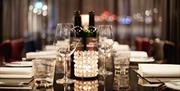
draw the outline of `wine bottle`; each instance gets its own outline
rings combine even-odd
[[[80,11],[74,11],[74,21],[73,19],[74,23],[73,30],[71,33],[71,44],[73,45],[77,43],[79,40],[79,42],[75,51],[83,51],[84,49],[84,44],[83,35],[83,31],[81,23],[81,20]],[[71,70],[70,71],[71,75],[70,73],[71,78],[75,78],[74,71],[74,63],[75,62],[71,61]],[[72,54],[71,57],[72,60],[74,60],[74,54]]]
[[[97,36],[96,32],[95,23],[95,18],[94,20],[95,12],[94,11],[90,11],[89,14],[89,26],[87,30],[85,31],[86,33],[86,45],[85,46],[86,50],[88,50],[93,51],[91,50],[97,51],[97,37],[95,36]]]
[[[80,41],[76,49],[77,50],[82,50],[80,51],[84,50],[84,38],[82,37],[84,37],[83,33],[84,33],[82,26],[81,21],[80,11],[75,11],[74,14],[74,25],[73,30],[74,30],[72,34],[71,36],[72,38],[72,42],[78,42],[80,39]],[[75,32],[75,35],[72,35],[74,34]]]
[[[89,24],[88,28],[82,28],[81,23],[81,18],[79,10],[74,13],[74,28],[76,35],[76,37],[81,39],[81,44],[77,47],[79,47],[77,52],[76,50],[73,55],[73,62],[71,67],[72,70],[71,75],[72,73],[72,78],[79,80],[93,80],[98,78],[98,53],[95,48],[96,48],[96,30],[94,20],[94,12],[89,12],[89,16],[90,16],[89,20]]]

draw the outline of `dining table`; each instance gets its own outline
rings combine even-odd
[[[57,84],[55,80],[63,78],[64,74],[63,69],[63,62],[61,61],[56,61],[56,64],[54,76],[53,86],[47,87],[39,87],[35,86],[33,75],[31,79],[26,79],[22,78],[18,79],[6,78],[7,79],[1,78],[0,79],[0,91],[176,91],[176,90],[169,88],[165,86],[165,83],[158,83],[158,85],[150,82],[147,82],[146,79],[140,76],[137,70],[138,70],[138,64],[141,63],[149,64],[152,63],[156,63],[152,58],[147,56],[147,53],[140,51],[131,51],[131,56],[128,70],[127,70],[126,74],[118,75],[116,73],[113,60],[112,59],[108,61],[107,65],[108,67],[106,68],[114,74],[108,75],[102,75],[98,74],[98,76],[96,78],[88,80],[86,79],[79,79],[71,78],[73,79],[73,83],[71,84]],[[26,57],[31,59],[35,56],[37,56],[41,54],[50,55],[54,55],[54,51],[53,53],[52,50],[49,52],[48,53],[47,50],[45,52],[27,53],[26,52]],[[146,81],[146,85],[140,82],[143,82]],[[3,82],[7,82],[6,86],[5,84],[4,86]],[[25,82],[25,84],[18,84],[22,82]],[[11,81],[15,84],[12,85]],[[138,60],[137,62],[137,58],[141,58]],[[157,78],[153,78],[152,80],[156,79]],[[70,69],[73,70],[75,69]],[[10,84],[11,84],[11,85],[7,85]]]
[[[118,87],[114,84],[116,80],[114,72],[114,68],[111,69],[113,73],[112,75],[102,75],[104,76],[98,75],[98,77],[97,78],[89,80],[79,79],[73,79],[74,81],[74,83],[70,84],[58,84],[57,85],[56,80],[62,78],[63,76],[63,72],[61,72],[59,66],[56,66],[55,71],[56,69],[54,77],[54,82],[53,86],[47,87],[37,87],[34,85],[34,81],[33,77],[32,80],[27,84],[23,86],[24,85],[16,86],[4,86],[0,84],[0,91],[177,91],[172,89],[171,89],[164,86],[164,84],[158,86],[152,87],[154,86],[143,86],[143,85],[138,83],[138,82],[140,78],[138,75],[138,73],[136,72],[138,68],[137,65],[130,65],[129,69],[127,74],[124,74],[128,76],[124,78],[123,77],[122,75],[122,79],[121,78],[121,75],[120,78],[118,78],[122,80],[122,81],[119,82],[121,86],[121,84],[125,84],[126,87]],[[88,87],[86,86],[89,86],[89,89],[87,89]],[[1,81],[2,79],[2,78],[0,79]],[[79,82],[81,83],[76,83]],[[91,89],[92,88],[94,89]]]

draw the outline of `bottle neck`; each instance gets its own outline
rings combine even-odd
[[[74,26],[80,26],[81,28],[81,20],[80,11],[75,11],[74,14]]]
[[[89,27],[95,27],[95,19],[94,21],[95,12],[94,11],[90,11],[89,14]]]
[[[81,23],[81,17],[79,16],[75,16],[74,21],[74,26],[77,26],[81,27],[82,26]]]
[[[93,27],[95,26],[94,15],[95,14],[91,13],[89,15],[89,28],[90,26]]]

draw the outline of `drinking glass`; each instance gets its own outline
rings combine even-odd
[[[70,37],[71,33],[75,32],[72,30],[73,26],[71,23],[60,23],[58,24],[57,24],[55,37],[54,44],[55,45],[58,47],[58,56],[61,57],[62,60],[64,64],[63,63],[64,67],[64,77],[61,79],[56,80],[57,83],[60,84],[68,84],[73,83],[73,80],[69,78],[68,77],[68,72],[67,72],[69,68],[67,67],[69,67],[68,64],[69,64],[67,60],[73,53],[75,50],[78,44],[78,42],[75,43],[77,44],[73,43],[75,45],[71,45],[70,41]]]
[[[103,65],[104,66],[100,67],[99,72],[100,75],[110,75],[113,73],[111,72],[106,70],[106,60],[109,55],[110,53],[111,55],[111,51],[114,41],[114,34],[112,28],[112,26],[110,25],[99,25],[98,28],[98,32],[99,38],[98,45],[99,53],[102,54],[103,58]]]
[[[31,61],[33,61],[33,70],[35,82],[35,86],[38,87],[49,87],[53,86],[54,77],[54,73],[55,69],[56,58],[50,57],[48,55],[45,57],[41,58],[37,58]]]
[[[129,65],[130,61],[129,62],[130,56],[130,52],[128,51],[119,51],[115,53],[114,54],[114,81],[113,85],[114,89],[119,90],[123,90],[121,89],[126,90],[124,89],[128,90],[129,88],[129,73],[128,75],[129,71],[128,73],[129,69]]]

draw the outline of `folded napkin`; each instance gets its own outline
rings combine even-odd
[[[172,89],[179,91],[180,91],[180,79],[178,80],[172,80],[168,82],[165,83],[165,86]]]
[[[130,62],[151,62],[155,61],[153,57],[148,57],[147,52],[143,51],[131,51],[130,54]]]
[[[32,61],[17,61],[15,62],[5,63],[5,66],[11,66],[14,67],[12,66],[17,67],[27,67],[28,65],[28,67],[32,66]]]
[[[138,64],[139,70],[140,71],[138,71],[141,76],[144,77],[180,77],[180,65],[177,65],[173,64],[175,65],[171,64]]]
[[[130,58],[130,62],[154,62],[156,60],[152,57],[144,57],[140,58]]]
[[[57,56],[57,51],[41,51],[39,52],[30,52],[26,53],[26,58],[56,58]]]
[[[32,76],[32,67],[0,67],[0,78],[31,78]]]
[[[118,42],[114,42],[112,50],[113,49],[115,51],[130,51],[129,45],[127,45],[119,44]]]
[[[46,45],[45,48],[46,51],[53,51],[54,49],[54,51],[58,50],[58,47],[54,45]]]
[[[137,58],[148,57],[147,52],[143,51],[131,51],[130,56],[132,58]]]
[[[62,48],[70,46],[70,44],[69,39],[68,39],[61,41],[56,41],[58,42],[54,45],[47,45],[45,46],[45,50],[50,51],[56,51],[60,48]]]

